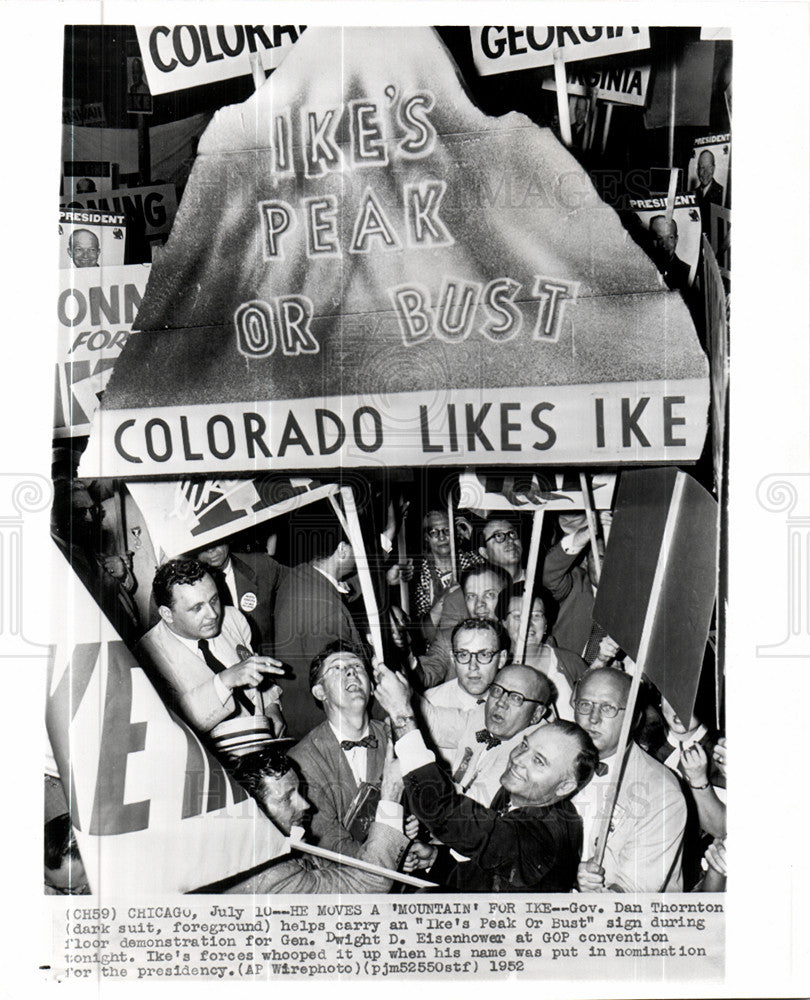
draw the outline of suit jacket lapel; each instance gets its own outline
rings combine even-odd
[[[359,788],[346,758],[328,722],[327,721],[316,735],[316,740],[319,750],[330,765],[329,769],[336,775],[335,791],[338,797],[342,791],[348,796],[345,802],[341,802],[341,817]]]

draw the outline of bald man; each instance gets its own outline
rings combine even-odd
[[[91,231],[87,229],[77,229],[70,234],[67,251],[75,267],[80,268],[99,266],[100,246],[97,236]]]
[[[583,852],[578,874],[578,887],[581,892],[651,892],[680,891],[682,887],[681,850],[687,815],[686,803],[674,774],[630,740],[624,758],[618,755],[618,744],[631,684],[631,676],[613,667],[593,668],[578,682],[572,700],[576,721],[590,737],[604,766],[574,797],[573,802],[583,819]],[[600,822],[608,809],[618,782],[619,788],[610,824],[605,854],[601,866],[593,858]]]
[[[686,291],[689,287],[690,266],[677,256],[676,251],[678,240],[678,228],[674,219],[668,221],[664,215],[659,215],[652,218],[650,224],[650,235],[653,259],[665,282],[670,289]]]
[[[529,728],[539,724],[547,713],[552,694],[548,678],[541,672],[521,664],[512,664],[502,668],[489,686],[484,702],[465,712],[454,709],[442,709],[422,702],[421,707],[425,724],[433,739],[444,747],[453,780],[458,791],[488,806],[500,788],[500,780],[512,751]]]
[[[723,188],[714,178],[716,163],[714,154],[710,150],[706,149],[699,154],[697,165],[698,184],[695,190],[696,199],[701,215],[701,231],[709,235],[711,216],[710,204],[716,204],[721,205],[723,201]]]

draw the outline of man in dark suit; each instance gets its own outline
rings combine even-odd
[[[589,736],[575,723],[561,721],[539,726],[527,735],[513,751],[500,782],[502,788],[488,807],[456,791],[449,776],[439,767],[418,730],[410,702],[410,688],[403,677],[377,665],[375,697],[390,716],[410,807],[438,840],[467,859],[452,866],[447,883],[462,892],[569,892],[574,887],[582,844],[582,823],[569,798],[591,778],[599,758]]]
[[[710,150],[706,149],[699,154],[697,165],[698,185],[695,191],[696,199],[701,215],[701,228],[703,233],[709,235],[711,218],[710,209],[711,204],[721,205],[723,201],[723,188],[714,178],[716,163],[714,155]]]
[[[292,677],[283,682],[283,704],[290,737],[301,738],[322,721],[322,716],[310,693],[309,670],[312,661],[330,641],[337,640],[359,648],[361,644],[360,636],[345,601],[349,588],[342,582],[356,568],[353,547],[333,530],[310,532],[308,542],[314,547],[312,559],[289,570],[278,589],[275,612],[275,656],[291,669]]]
[[[196,558],[208,567],[217,583],[223,605],[237,607],[246,617],[250,625],[253,648],[271,655],[273,648],[273,623],[275,604],[279,588],[287,569],[266,553],[232,553],[228,541],[220,541],[196,552]]]
[[[650,235],[653,259],[668,288],[688,294],[689,288],[690,266],[676,255],[676,251],[678,240],[678,228],[674,219],[668,221],[664,215],[653,216],[650,222]]]
[[[370,678],[360,651],[345,642],[339,640],[328,643],[312,661],[309,677],[312,696],[327,717],[298,743],[288,754],[300,767],[305,784],[304,793],[314,808],[311,824],[312,841],[319,846],[356,857],[361,854],[377,804],[388,740],[384,723],[369,718],[368,710],[371,688]]]

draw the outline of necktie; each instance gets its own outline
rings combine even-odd
[[[378,744],[377,738],[374,735],[370,734],[357,741],[342,740],[340,744],[342,750],[349,751],[355,748],[367,748],[372,749],[377,748]]]
[[[596,766],[595,771],[596,776],[600,777],[605,776],[608,772],[608,765],[603,761],[599,761]]]
[[[483,729],[476,732],[476,740],[480,743],[486,743],[486,749],[489,750],[500,745],[502,741],[500,738],[489,733],[488,729]]]
[[[225,665],[216,657],[209,647],[209,640],[203,638],[198,640],[198,647],[202,653],[205,662],[214,673],[218,674],[226,669]],[[254,714],[255,706],[245,692],[239,689],[232,689],[231,693],[235,703],[250,714]]]
[[[462,759],[452,777],[452,780],[460,785],[466,773],[473,755],[473,749],[470,747],[466,747]]]
[[[227,578],[223,570],[219,569],[214,571],[209,571],[214,577],[220,597],[223,606],[235,606],[234,596],[228,585]]]

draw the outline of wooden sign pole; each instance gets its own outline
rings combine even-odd
[[[665,209],[665,218],[667,223],[671,223],[673,219],[673,215],[675,206],[675,199],[679,170],[673,167],[670,171],[670,176]]]
[[[596,521],[590,489],[590,485],[586,474],[580,471],[579,477],[586,517],[589,531],[591,548],[591,557],[594,563],[597,585],[601,572],[601,559],[598,549],[598,538]]]
[[[436,888],[436,883],[420,879],[414,876],[368,862],[363,860],[309,844],[295,837],[296,829],[295,827],[290,837],[290,848],[297,851],[359,869],[368,873],[384,877],[418,888]]]
[[[566,75],[563,51],[559,48],[554,51],[554,72],[557,98],[558,114],[561,139],[568,148],[572,145],[572,137]]]
[[[458,583],[457,555],[455,529],[455,511],[451,492],[448,498],[448,509],[447,511],[449,536],[451,553],[451,584]]]
[[[341,487],[340,491],[345,513],[347,535],[354,552],[357,571],[371,635],[371,642],[374,653],[380,661],[384,661],[380,616],[361,528],[351,487]]]
[[[403,517],[397,536],[397,557],[399,565],[401,566],[407,561],[407,554],[405,534],[405,521]],[[400,601],[400,605],[406,616],[410,614],[410,598],[408,582],[400,576],[399,583]]]
[[[513,656],[515,663],[522,663],[525,655],[527,636],[531,613],[533,588],[537,569],[544,514],[544,510],[540,508],[535,511],[533,517],[532,531],[526,570],[519,631]]]

